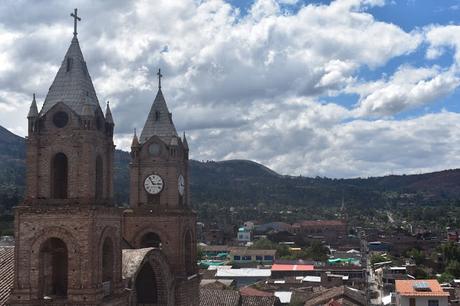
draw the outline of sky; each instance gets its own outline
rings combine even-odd
[[[281,0],[238,0],[74,1],[45,1],[3,0],[0,4],[0,125],[24,137],[27,130],[26,116],[34,92],[40,109],[72,38],[73,22],[70,14],[76,6],[82,19],[78,26],[79,41],[101,105],[110,100],[115,125],[115,143],[119,149],[129,150],[134,128],[141,131],[157,90],[157,70],[163,70],[162,89],[178,131],[187,133],[191,158],[201,160],[250,159],[261,163],[282,174],[341,178],[420,173],[460,167],[460,0],[337,0],[333,1]]]

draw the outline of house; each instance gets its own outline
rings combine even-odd
[[[262,250],[258,249],[240,248],[231,248],[230,255],[230,259],[236,264],[249,264],[253,263],[262,264],[271,264],[275,261],[276,250]]]
[[[345,221],[341,220],[305,220],[292,225],[294,230],[298,233],[312,237],[317,237],[332,238],[336,239],[339,238],[343,238],[347,236],[347,225]]]
[[[238,244],[242,245],[246,245],[246,243],[251,242],[252,238],[252,234],[251,230],[250,230],[245,227],[241,227],[238,229],[237,238]]]
[[[234,279],[238,288],[252,284],[258,281],[268,279],[271,275],[271,271],[268,269],[244,268],[239,269],[217,269],[215,276],[218,279]]]
[[[272,231],[275,232],[287,231],[291,231],[292,226],[290,224],[282,222],[269,222],[271,223],[267,223],[255,226],[254,231],[258,234],[264,234]]]
[[[458,230],[451,230],[453,231],[448,231],[447,234],[447,240],[450,241],[458,242],[460,241],[459,237],[460,239],[460,233],[459,235],[460,231]]]
[[[304,305],[307,306],[330,305],[350,305],[363,306],[367,305],[366,295],[363,292],[356,289],[344,286],[339,286],[319,291],[311,295],[307,300]]]
[[[437,280],[433,279],[426,280],[395,280],[395,304],[398,306],[414,306],[418,305],[435,306],[448,306],[448,301],[449,293],[444,291]]]

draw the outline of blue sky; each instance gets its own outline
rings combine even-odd
[[[408,32],[414,31],[418,31],[429,25],[460,24],[460,0],[393,0],[391,1],[386,1],[386,5],[366,8],[366,12],[370,13],[377,20],[394,24]],[[398,67],[403,64],[409,64],[415,66],[438,65],[442,67],[450,67],[453,63],[453,55],[454,51],[452,48],[448,48],[443,55],[438,58],[429,61],[425,58],[426,46],[422,46],[410,54],[397,57],[392,59],[382,67],[372,68],[363,66],[357,74],[357,77],[368,80],[378,79],[383,76],[393,74]],[[401,119],[412,117],[431,112],[438,112],[444,109],[450,111],[460,112],[460,90],[455,91],[431,105],[408,110],[396,115],[396,118]],[[280,4],[286,14],[295,14],[301,8],[310,5],[329,5],[332,1],[318,1],[299,0]],[[354,95],[342,95],[338,97],[323,97],[326,102],[334,101],[347,107],[351,107],[357,102],[358,96]],[[227,1],[240,9],[242,17],[246,15],[255,1],[235,0]]]
[[[278,0],[216,0],[100,1],[80,0],[39,2],[6,0],[0,4],[0,124],[20,135],[26,135],[26,117],[32,94],[36,92],[39,108],[43,102],[72,37],[73,24],[69,14],[77,6],[82,19],[79,28],[79,40],[101,105],[110,100],[115,122],[115,141],[118,148],[129,150],[133,129],[141,130],[157,89],[156,71],[161,67],[163,74],[163,91],[178,131],[187,133],[193,159],[201,160],[252,159],[284,174],[337,177],[377,176],[388,174],[428,172],[460,167],[460,0],[346,0],[324,1]]]

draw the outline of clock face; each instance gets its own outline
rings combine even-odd
[[[184,194],[185,188],[185,184],[184,177],[181,175],[179,175],[178,182],[178,190],[180,195],[183,196]]]
[[[153,195],[158,194],[162,191],[164,185],[163,182],[162,178],[158,175],[152,174],[147,177],[144,182],[144,187],[145,189],[148,193]]]

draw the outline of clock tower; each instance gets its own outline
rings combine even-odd
[[[139,138],[134,134],[131,150],[130,179],[130,209],[125,210],[123,217],[123,236],[132,248],[143,248],[152,247],[160,249],[168,260],[174,282],[173,294],[175,301],[174,305],[199,305],[199,280],[197,275],[196,256],[196,237],[195,233],[196,215],[190,206],[189,187],[189,148],[184,134],[182,138],[178,135],[161,89],[161,72],[158,71],[159,88]]]

